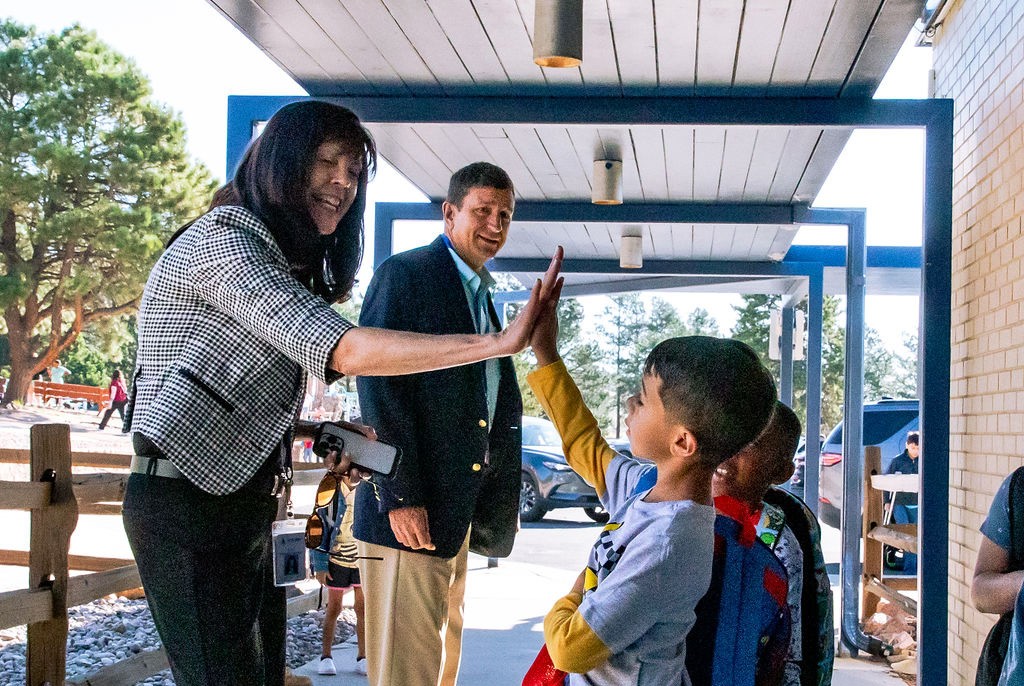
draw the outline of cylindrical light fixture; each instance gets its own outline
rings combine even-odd
[[[583,51],[583,0],[535,0],[534,42],[534,62],[543,67],[577,67],[582,63]]]
[[[595,160],[593,164],[592,195],[592,202],[596,204],[613,205],[622,204],[622,162],[618,160]]]
[[[642,226],[631,225],[623,227],[621,232],[620,253],[620,268],[642,268],[643,264],[642,239]]]

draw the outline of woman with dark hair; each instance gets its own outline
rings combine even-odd
[[[245,153],[233,181],[217,193],[211,210],[178,232],[152,270],[143,294],[138,320],[139,344],[127,419],[135,454],[124,500],[124,522],[152,612],[178,686],[221,684],[274,685],[284,683],[285,605],[283,589],[274,587],[270,528],[278,510],[277,494],[290,475],[289,455],[307,372],[328,383],[343,375],[399,375],[439,369],[512,354],[526,347],[538,310],[554,302],[561,252],[557,254],[521,316],[500,334],[436,336],[352,326],[328,305],[349,296],[361,255],[366,186],[377,157],[372,139],[351,111],[326,102],[302,101],[280,109]],[[342,457],[340,471],[348,467],[347,455]]]

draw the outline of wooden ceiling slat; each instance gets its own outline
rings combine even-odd
[[[469,0],[427,0],[427,4],[437,23],[445,33],[449,41],[469,70],[475,83],[502,86],[505,91],[509,84],[509,79],[497,55],[487,34],[478,19],[473,6]]]
[[[446,167],[455,170],[477,160],[464,154],[462,146],[453,145],[452,141],[445,130],[446,127],[438,125],[421,125],[416,128],[416,132],[426,145],[430,148],[434,155],[443,161]]]
[[[608,2],[608,7],[620,80],[624,94],[652,94],[658,83],[653,6],[650,2],[622,1]]]
[[[798,92],[803,90],[808,80],[820,44],[836,2],[832,0],[792,0],[788,17],[783,32],[771,79],[772,87],[782,87]]]
[[[692,228],[693,243],[691,255],[693,259],[710,259],[714,236],[714,233],[718,225],[714,224],[695,224]]]
[[[763,92],[771,81],[772,69],[779,47],[779,41],[770,40],[772,36],[781,36],[790,4],[789,0],[746,0],[739,46],[737,53],[734,85]]]
[[[730,127],[724,131],[725,141],[725,146],[722,164],[721,180],[719,186],[718,200],[728,202],[740,202],[743,198],[749,169],[753,156],[753,151],[757,136],[757,129],[753,127]]]
[[[638,126],[631,129],[631,137],[637,160],[637,167],[644,199],[649,201],[653,200],[660,201],[668,200],[669,196],[667,182],[664,139],[660,128],[648,126]]]
[[[768,251],[768,255],[777,254],[785,255],[792,243],[796,232],[780,230],[776,233],[773,241]]]
[[[299,0],[300,4],[325,34],[368,81],[378,85],[383,92],[406,95],[411,93],[398,72],[390,63],[387,57],[365,33],[346,8],[342,4],[316,2],[312,0]]]
[[[677,201],[691,201],[694,197],[694,127],[680,126],[670,126],[663,129],[668,189],[670,198]]]
[[[739,35],[743,4],[734,0],[702,0],[699,9],[699,27],[697,51],[697,92],[712,92],[729,89],[733,80],[736,48]]]
[[[402,125],[390,124],[379,124],[372,127],[375,135],[400,148],[403,153],[403,165],[410,159],[415,161],[417,166],[430,177],[426,185],[416,178],[416,184],[430,197],[434,199],[443,197],[447,190],[448,181],[454,169],[436,154],[414,129]],[[384,155],[391,161],[391,155]],[[381,141],[382,148],[385,141]]]
[[[912,25],[921,14],[920,0],[883,0],[878,12],[874,18],[871,29],[865,38],[863,47],[859,52],[844,86],[841,95],[845,97],[871,97],[896,55],[897,50],[891,50],[889,46],[901,46],[907,38],[908,31],[907,26]]]
[[[811,94],[834,95],[839,93],[877,13],[879,0],[863,0],[859,2],[838,2],[827,27],[810,73],[807,88]]]
[[[435,199],[443,197],[447,190],[447,181],[441,188],[441,181],[430,172],[423,168],[415,157],[399,143],[391,139],[389,131],[380,126],[371,126],[372,132],[381,155],[400,173],[429,197]]]
[[[600,137],[603,141],[613,141],[617,140],[621,142],[622,172],[622,194],[625,202],[643,200],[645,196],[645,190],[642,185],[639,167],[629,129],[624,128],[619,130],[611,129],[598,129]]]
[[[548,152],[541,142],[534,128],[526,128],[512,127],[507,130],[508,137],[531,172],[545,198],[554,199],[562,199],[570,197],[565,184],[552,162]]]
[[[680,94],[689,94],[693,92],[696,74],[698,0],[654,0],[655,28],[657,42],[659,85],[663,88],[668,88]]]
[[[767,256],[779,227],[771,225],[757,225],[754,229],[748,248],[745,258],[749,259],[766,260]]]
[[[725,142],[725,127],[700,126],[694,129],[694,159],[693,164],[694,170],[693,191],[694,201],[703,202],[718,200],[720,181],[723,171],[723,157]],[[737,173],[737,169],[732,172]]]
[[[715,228],[712,238],[712,244],[710,254],[711,259],[722,260],[727,260],[732,258],[736,252],[745,253],[747,249],[743,234],[746,228],[739,229],[733,225],[718,224]]]
[[[769,190],[768,202],[791,202],[800,181],[814,151],[820,132],[819,130],[807,128],[794,128],[789,131],[786,143],[781,155],[774,179]]]
[[[751,202],[766,202],[787,138],[788,130],[784,128],[763,127],[759,128],[745,188],[743,200]]]
[[[648,253],[648,245],[644,244],[644,253],[645,259],[649,257],[652,259],[673,259],[673,249],[672,230],[670,225],[658,224],[660,225],[644,225],[645,240],[648,235],[650,238],[650,250]]]
[[[489,160],[489,153],[480,141],[472,127],[465,125],[446,125],[442,128],[452,148],[459,150],[463,158],[470,162],[485,161]]]
[[[295,0],[259,0],[261,6],[273,20],[277,22],[329,75],[354,82],[359,86],[374,91],[380,90],[368,81],[365,76],[337,46],[300,3]]]
[[[418,94],[436,94],[442,91],[441,86],[422,58],[381,0],[345,0],[344,4],[348,9],[350,14],[365,34],[369,36],[389,62],[402,77],[409,89]]]
[[[518,84],[534,84],[540,87],[544,87],[545,81],[541,68],[532,61],[532,42],[525,21],[516,4],[507,0],[473,0],[473,4],[496,53],[509,79]],[[533,22],[532,14],[527,21]]]
[[[572,193],[574,197],[585,198],[590,196],[592,190],[590,177],[591,169],[582,167],[575,148],[567,130],[563,127],[538,127],[537,133],[566,189]]]
[[[811,202],[819,191],[850,136],[851,131],[838,129],[825,129],[819,136],[813,153],[804,171],[793,198],[794,202]]]
[[[411,45],[419,55],[433,75],[444,86],[446,93],[458,93],[473,85],[472,77],[445,33],[426,4],[404,0],[379,0],[394,19]]]
[[[585,91],[592,95],[618,95],[622,93],[622,85],[615,56],[611,20],[608,13],[607,2],[592,2],[583,3],[584,23],[584,61],[578,70],[581,74]]]
[[[672,224],[672,255],[678,255],[678,259],[689,259],[693,257],[693,224]]]
[[[515,147],[507,137],[482,137],[481,142],[488,151],[494,163],[506,171],[512,179],[519,197],[530,198],[544,198],[543,192],[532,175],[531,171],[520,156]]]
[[[212,0],[217,8],[245,34],[288,73],[297,80],[302,81],[310,80],[320,82],[329,78],[329,73],[301,47],[299,43],[278,24],[276,20],[253,0]]]

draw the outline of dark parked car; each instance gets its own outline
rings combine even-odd
[[[562,452],[562,443],[558,432],[550,421],[525,415],[522,420],[522,481],[520,499],[520,519],[525,522],[534,522],[540,520],[553,508],[582,507],[587,515],[596,522],[605,523],[608,518],[593,487],[584,482],[568,465]]]
[[[919,401],[915,399],[901,400],[886,399],[864,405],[863,446],[880,446],[882,472],[886,469],[893,459],[904,450],[907,432],[919,429]],[[841,421],[830,433],[823,443],[821,451],[821,462],[819,519],[824,523],[839,529],[843,490],[843,425]]]

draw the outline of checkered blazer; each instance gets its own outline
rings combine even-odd
[[[300,411],[306,370],[322,380],[338,376],[328,369],[329,356],[342,335],[353,326],[290,275],[286,259],[266,226],[254,214],[241,207],[218,207],[205,215],[179,237],[158,260],[146,283],[138,318],[138,350],[128,425],[154,442],[192,483],[210,494],[229,494],[245,484],[278,446]]]

